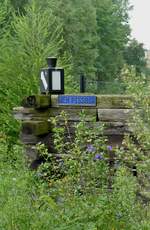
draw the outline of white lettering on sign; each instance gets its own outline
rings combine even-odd
[[[82,106],[80,105],[89,106],[96,106],[96,96],[92,95],[93,96],[86,96],[70,95],[62,95],[58,97],[58,104],[61,105],[78,105]]]
[[[45,90],[49,89],[48,88],[48,85],[44,75],[44,72],[42,70],[41,75],[41,80],[43,84]]]

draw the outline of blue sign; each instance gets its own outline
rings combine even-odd
[[[96,106],[96,96],[87,96],[71,95],[62,95],[58,96],[58,104],[61,105],[73,105],[88,106]]]

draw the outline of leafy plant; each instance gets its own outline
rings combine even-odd
[[[133,134],[134,138],[129,138],[125,140],[125,145],[128,149],[127,153],[128,157],[128,158],[136,167],[138,177],[139,187],[139,192],[141,197],[146,203],[150,201],[149,186],[150,186],[149,179],[149,172],[150,174],[149,165],[149,147],[150,141],[149,137],[150,127],[149,117],[150,113],[149,100],[149,84],[145,76],[143,75],[138,76],[134,69],[128,70],[130,69],[126,69],[124,72],[124,78],[127,85],[127,93],[132,95],[133,97],[132,103],[129,105],[132,107],[133,111],[132,117],[130,119],[130,128]]]

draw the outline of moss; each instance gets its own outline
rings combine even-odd
[[[127,95],[97,95],[97,108],[110,108],[108,109],[115,108],[131,108],[131,105],[132,97]]]
[[[47,108],[50,107],[50,95],[33,95],[31,96],[25,97],[22,102],[22,104],[24,107],[33,108],[39,109],[43,108]]]
[[[22,126],[22,132],[28,134],[34,134],[35,136],[44,135],[42,134],[47,134],[50,130],[50,125],[48,121],[23,121]]]

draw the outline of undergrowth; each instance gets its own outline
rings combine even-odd
[[[115,150],[112,146],[108,146],[106,138],[102,135],[103,131],[103,126],[99,129],[87,127],[85,120],[83,115],[80,123],[74,126],[75,132],[75,137],[68,136],[65,140],[66,135],[65,131],[69,125],[65,114],[60,114],[64,117],[65,129],[56,127],[60,117],[53,120],[55,135],[55,147],[58,153],[54,156],[48,153],[46,149],[43,145],[39,145],[38,149],[45,158],[45,162],[41,165],[37,171],[30,171],[26,166],[25,160],[23,156],[24,152],[23,148],[18,144],[10,148],[3,136],[0,140],[0,171],[1,169],[0,184],[1,207],[0,210],[0,229],[19,229],[23,230],[32,229],[40,230],[42,229],[77,230],[75,229],[84,230],[106,230],[135,229],[148,230],[150,225],[149,219],[150,215],[148,203],[145,207],[137,197],[138,181],[133,175],[128,165],[121,163],[110,167],[110,157]]]

